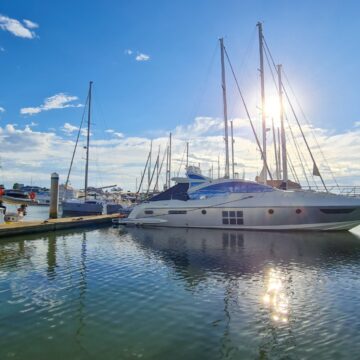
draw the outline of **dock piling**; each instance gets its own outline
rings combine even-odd
[[[55,172],[51,174],[51,179],[50,198],[50,202],[49,217],[52,219],[56,219],[58,216],[58,211],[59,191],[59,175]]]

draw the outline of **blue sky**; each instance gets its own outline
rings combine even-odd
[[[358,106],[360,90],[360,51],[358,47],[360,32],[356,17],[360,6],[356,1],[219,1],[212,0],[186,1],[27,1],[3,0],[0,12],[0,72],[1,76],[0,97],[0,124],[4,130],[9,123],[22,132],[27,126],[41,136],[52,134],[68,143],[67,153],[62,159],[60,173],[66,168],[75,131],[63,125],[79,126],[89,80],[94,80],[94,114],[93,141],[112,141],[131,138],[154,139],[179,126],[192,126],[196,117],[220,118],[222,114],[219,63],[218,38],[222,35],[239,76],[241,86],[255,115],[258,102],[258,53],[256,31],[256,21],[264,22],[264,32],[276,61],[282,63],[310,120],[317,128],[324,129],[334,136],[348,133],[360,119]],[[53,170],[45,160],[32,165],[28,159],[26,164],[18,164],[18,174],[24,173],[23,182],[39,173],[39,182],[46,182],[44,173]],[[229,78],[229,116],[236,118],[244,117],[233,84]],[[9,20],[17,20],[25,30],[9,28]],[[141,168],[140,159],[127,164]],[[7,161],[2,154],[3,169]],[[5,180],[14,180],[8,173]],[[120,158],[128,155],[116,153]],[[130,186],[131,178],[125,182]]]

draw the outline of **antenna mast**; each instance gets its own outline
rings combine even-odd
[[[85,177],[85,201],[87,200],[88,188],[88,178],[89,158],[89,153],[90,133],[91,113],[91,100],[92,86],[93,82],[91,80],[89,83],[88,106],[88,121],[87,136],[86,155]]]

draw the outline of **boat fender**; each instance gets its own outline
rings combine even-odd
[[[29,195],[30,199],[33,200],[35,199],[36,195],[36,193],[34,192],[30,192]]]

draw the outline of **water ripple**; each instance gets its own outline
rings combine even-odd
[[[252,359],[315,359],[352,358],[360,349],[360,239],[352,233],[331,234],[275,233],[165,229],[130,229],[126,231],[113,228],[30,236],[0,243],[0,359],[99,359]]]

